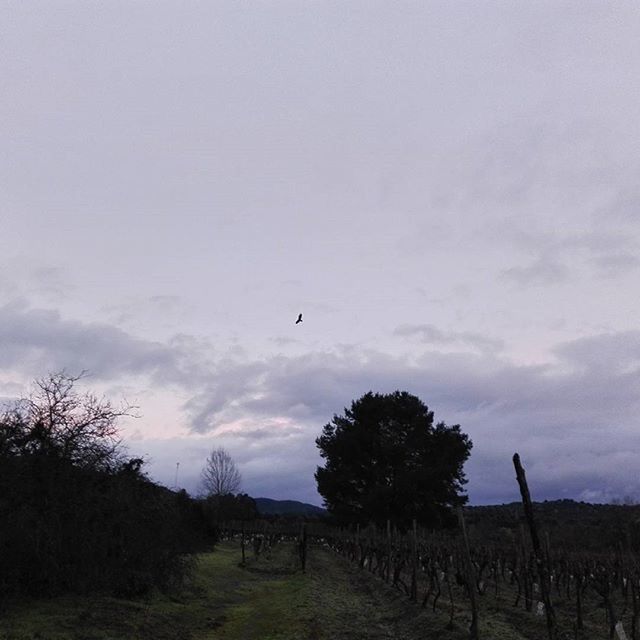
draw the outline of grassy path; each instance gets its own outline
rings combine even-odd
[[[447,629],[446,603],[436,612],[411,604],[405,596],[369,574],[354,567],[327,550],[315,547],[310,550],[306,575],[300,572],[293,544],[283,544],[256,560],[251,559],[244,568],[239,566],[240,552],[237,543],[223,543],[214,552],[202,555],[193,576],[179,593],[132,600],[101,596],[84,597],[70,596],[13,605],[0,612],[0,640],[419,640],[466,640],[468,620],[464,612],[457,612],[455,629]],[[502,612],[494,611],[481,622],[482,637],[494,640],[527,640],[541,637],[539,624],[526,635],[520,635]]]
[[[70,596],[10,605],[0,612],[0,639],[10,640],[275,640],[408,639],[425,638],[423,624],[433,625],[436,618],[420,621],[425,616],[402,595],[396,594],[377,581],[353,568],[326,550],[313,548],[309,554],[307,574],[299,571],[293,546],[284,544],[273,550],[270,555],[249,561],[246,568],[239,567],[240,553],[237,544],[224,543],[212,553],[202,555],[192,578],[179,593],[132,600],[101,596],[82,597]],[[441,631],[443,621],[438,618]]]

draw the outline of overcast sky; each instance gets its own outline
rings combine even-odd
[[[636,2],[447,2],[267,0],[212,2],[32,2],[5,0],[0,9],[0,396],[8,399],[28,392],[30,380],[64,368],[71,373],[89,370],[84,386],[139,405],[141,417],[121,423],[131,453],[147,455],[151,477],[172,487],[179,462],[178,484],[192,492],[210,447],[224,445],[239,465],[245,491],[254,495],[321,503],[312,477],[319,460],[314,442],[323,425],[363,393],[405,390],[417,395],[447,424],[459,423],[475,444],[466,468],[470,502],[480,504],[518,499],[511,455],[520,452],[535,499],[569,498],[596,501],[640,495],[640,46],[640,8]]]

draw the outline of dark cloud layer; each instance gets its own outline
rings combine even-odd
[[[90,370],[98,380],[116,380],[122,376],[140,376],[154,386],[178,385],[191,397],[182,407],[193,435],[180,438],[168,454],[173,458],[191,450],[187,457],[204,460],[209,443],[222,442],[235,453],[253,491],[267,494],[270,487],[280,495],[314,496],[313,472],[319,461],[314,442],[324,424],[367,391],[387,393],[399,389],[419,395],[435,412],[437,420],[461,424],[475,444],[468,468],[469,494],[476,504],[517,498],[510,456],[518,450],[527,466],[536,498],[569,497],[602,500],[622,495],[640,495],[633,454],[640,448],[640,331],[610,332],[567,341],[554,348],[555,361],[534,365],[517,365],[488,348],[475,351],[438,351],[434,346],[499,346],[480,334],[455,333],[430,325],[403,325],[396,334],[422,339],[426,346],[409,354],[391,356],[378,350],[346,345],[329,351],[314,351],[301,355],[249,359],[242,351],[232,357],[203,360],[203,342],[191,336],[177,336],[167,343],[143,340],[107,324],[64,320],[58,312],[16,304],[0,307],[0,369],[35,375],[64,368],[70,371]],[[170,476],[173,465],[166,462],[157,473]],[[144,439],[132,445],[144,448]]]
[[[198,376],[198,365],[194,350],[184,348],[183,340],[178,336],[168,344],[138,338],[108,323],[95,322],[87,323],[63,318],[56,309],[32,309],[22,303],[13,303],[0,307],[0,367],[7,370],[15,369],[27,375],[39,375],[43,372],[63,369],[75,374],[85,370],[97,379],[111,379],[123,375],[147,375],[157,382],[186,384]]]
[[[393,357],[375,351],[350,348],[289,358],[280,357],[249,363],[229,363],[211,375],[212,386],[195,395],[186,407],[194,431],[216,433],[226,422],[241,419],[257,423],[276,415],[301,426],[308,439],[313,441],[326,421],[368,390],[387,393],[401,388],[419,396],[434,410],[438,419],[461,424],[474,440],[474,450],[468,467],[470,495],[475,502],[497,501],[517,498],[510,456],[517,450],[529,466],[535,496],[601,499],[617,495],[640,493],[633,469],[616,464],[619,457],[640,446],[637,415],[640,409],[640,331],[617,334],[605,334],[567,342],[556,348],[557,361],[545,365],[521,366],[488,354],[425,352],[416,357],[403,356]],[[308,483],[316,459],[309,459]]]

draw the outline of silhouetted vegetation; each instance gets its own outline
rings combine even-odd
[[[241,483],[241,476],[233,460],[227,451],[223,448],[219,448],[212,450],[207,459],[201,474],[201,483],[203,491],[206,496],[222,496],[238,493]]]
[[[77,379],[60,373],[38,382],[35,395],[19,402],[0,417],[0,595],[39,594],[106,589],[121,595],[141,594],[153,587],[166,588],[180,580],[189,563],[185,554],[213,541],[213,529],[201,503],[192,500],[185,492],[175,493],[150,481],[142,471],[143,460],[126,457],[117,439],[116,420],[130,411],[131,407],[116,408],[90,394],[80,396],[73,390]]]
[[[316,477],[318,489],[331,513],[345,522],[374,523],[383,526],[387,519],[406,527],[415,519],[422,524],[434,527],[455,523],[450,507],[466,504],[468,498],[461,493],[466,481],[462,467],[469,456],[472,444],[467,435],[461,432],[459,425],[448,426],[443,422],[433,423],[434,415],[420,399],[406,392],[396,392],[385,395],[368,393],[352,403],[343,416],[335,415],[316,442],[326,466],[317,468]]]
[[[208,521],[218,528],[228,521],[247,521],[256,519],[258,516],[258,512],[255,500],[246,494],[239,494],[235,496],[231,494],[225,494],[221,495],[212,495],[205,499],[202,504]]]
[[[555,546],[571,551],[576,550],[595,552],[624,548],[635,553],[640,553],[640,505],[593,504],[565,499],[537,502],[533,505],[535,516],[541,530],[548,535]],[[519,524],[522,520],[522,506],[519,502],[499,505],[466,507],[465,513],[471,536],[477,541],[481,540],[486,543],[507,544],[520,539]]]

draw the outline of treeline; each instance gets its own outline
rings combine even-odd
[[[99,589],[125,596],[141,594],[154,587],[165,589],[181,581],[191,562],[189,554],[210,546],[216,541],[219,521],[228,514],[249,517],[256,509],[250,498],[227,497],[216,501],[193,500],[184,492],[175,492],[151,482],[143,473],[143,460],[126,456],[117,438],[116,420],[130,411],[130,407],[115,408],[109,403],[90,394],[79,396],[73,388],[77,379],[61,373],[37,382],[36,392],[29,398],[22,400],[0,415],[0,596],[47,595],[68,591],[81,592]]]
[[[544,535],[550,536],[555,546],[569,550],[605,551],[622,546],[640,554],[640,506],[634,505],[589,504],[566,499],[533,503],[533,508],[537,523]],[[520,538],[519,526],[523,516],[522,505],[517,503],[499,505],[466,507],[465,512],[471,538],[499,544],[511,544]]]

